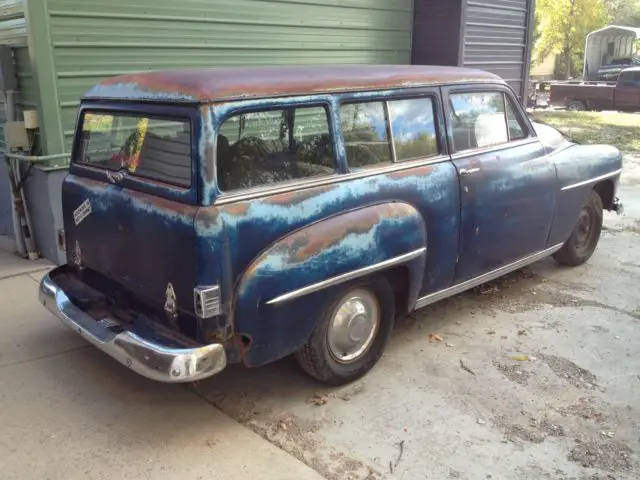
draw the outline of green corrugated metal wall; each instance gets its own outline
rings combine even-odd
[[[0,44],[14,46],[16,52],[22,52],[26,51],[26,23],[24,18],[22,4],[21,0],[0,0]],[[0,204],[0,235],[11,235],[13,232],[11,200],[9,182],[3,159],[0,161]],[[6,146],[4,139],[4,124],[6,119],[4,101],[4,97],[0,93],[0,151],[5,150]]]
[[[27,36],[26,22],[23,13],[22,0],[0,0],[0,45],[8,45],[13,47],[17,62],[23,60],[24,69],[21,73],[24,77],[19,77],[19,88],[20,94],[17,99],[17,106],[31,108],[35,107],[35,100],[31,94],[34,92],[33,85],[29,85],[28,80],[24,81],[21,79],[29,76],[30,69],[28,59]],[[5,117],[4,98],[0,94],[0,125],[2,128],[0,134],[0,150],[5,150],[5,145],[3,131]],[[30,99],[33,103],[25,105]]]
[[[93,84],[108,76],[146,70],[222,65],[326,63],[410,63],[411,36],[413,16],[413,0],[154,0],[134,3],[128,0],[47,0],[61,119],[67,146],[70,140],[80,96]]]

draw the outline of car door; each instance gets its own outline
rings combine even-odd
[[[497,85],[468,88],[449,88],[444,92],[450,149],[460,182],[461,209],[459,254],[456,269],[456,281],[460,282],[493,270],[545,249],[555,206],[556,172],[552,159],[547,156],[532,127],[519,106],[510,89]]]
[[[625,110],[640,110],[640,71],[629,71],[621,73],[615,92],[615,108]]]

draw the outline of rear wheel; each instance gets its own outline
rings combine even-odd
[[[556,261],[562,265],[577,266],[586,262],[593,254],[598,244],[601,232],[603,220],[603,207],[601,197],[596,191],[592,190],[589,195],[579,214],[578,221],[569,238],[562,247],[553,255]]]
[[[353,381],[367,373],[380,359],[393,328],[395,313],[393,292],[387,280],[380,275],[352,283],[333,297],[321,313],[315,329],[307,343],[295,355],[300,366],[310,375],[328,384],[339,385]]]
[[[585,111],[586,109],[586,105],[581,101],[571,101],[567,106],[567,110],[572,111]]]

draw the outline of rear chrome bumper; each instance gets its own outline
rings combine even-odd
[[[225,368],[227,362],[224,347],[220,343],[190,348],[175,348],[160,344],[157,340],[151,341],[131,331],[122,331],[118,333],[112,332],[113,321],[107,318],[98,321],[73,304],[63,290],[55,282],[48,273],[40,282],[39,295],[40,302],[63,322],[95,346],[124,365],[143,376],[156,381],[172,383],[192,382],[212,376]]]

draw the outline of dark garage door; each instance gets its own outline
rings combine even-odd
[[[467,0],[465,15],[463,49],[463,65],[489,71],[499,75],[509,83],[520,96],[524,95],[524,89],[523,78],[527,77],[527,66],[525,61],[528,57],[526,49],[528,44],[528,23],[531,0]]]

